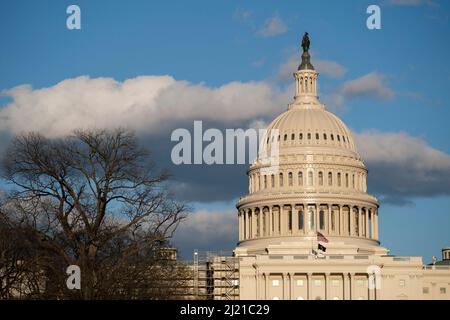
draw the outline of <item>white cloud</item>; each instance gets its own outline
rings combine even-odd
[[[394,95],[393,90],[386,86],[386,76],[383,75],[376,72],[373,72],[368,74],[354,80],[349,81],[343,84],[340,90],[345,96],[357,97],[360,96],[373,96],[377,98],[384,99],[391,99]]]
[[[345,67],[336,62],[330,60],[314,59],[312,63],[316,70],[321,74],[327,76],[331,78],[338,78],[344,75],[347,71]],[[278,70],[276,78],[281,81],[293,81],[293,74],[297,69],[301,61],[301,57],[299,53],[294,53],[296,54],[291,55],[285,63],[281,64]]]
[[[334,61],[317,59],[314,63],[314,66],[319,73],[326,75],[332,78],[338,78],[344,75],[347,71],[345,67]]]
[[[366,131],[355,135],[359,151],[362,157],[367,163],[369,170],[369,179],[368,184],[378,193],[392,201],[392,199],[400,200],[417,196],[423,196],[450,195],[450,155],[445,153],[430,146],[421,138],[411,136],[406,133],[397,133],[373,131]]]
[[[288,27],[278,15],[276,15],[271,18],[267,20],[266,21],[262,28],[257,32],[257,34],[263,37],[273,37],[284,33],[288,31]]]
[[[394,97],[394,92],[387,84],[387,77],[384,75],[376,72],[372,72],[359,78],[352,80],[346,82],[337,89],[331,96],[332,104],[337,107],[341,107],[344,103],[346,99],[361,97],[366,97],[364,96],[375,98],[382,100],[388,100]]]
[[[28,85],[19,86],[3,92],[12,101],[0,109],[0,129],[15,134],[25,131],[39,131],[51,137],[64,135],[80,127],[114,128],[120,126],[130,127],[138,131],[153,133],[185,120],[211,120],[226,124],[272,114],[277,111],[277,107],[286,103],[284,94],[265,82],[231,82],[215,88],[210,88],[203,84],[193,84],[186,81],[178,81],[169,76],[142,76],[119,82],[111,78],[90,78],[86,76],[67,79],[51,87],[35,89]]]

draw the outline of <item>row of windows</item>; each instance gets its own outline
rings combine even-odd
[[[327,140],[328,138],[332,141],[335,141],[335,137],[337,142],[341,142],[341,138],[344,143],[349,141],[350,140],[343,135],[342,136],[338,135],[331,134],[327,135],[326,133],[323,133],[322,138],[323,136],[323,140]],[[312,137],[315,137],[315,140],[320,140],[320,136],[322,136],[318,133],[314,133],[316,134],[314,135],[311,133],[307,133],[304,137],[303,133],[299,133],[298,138],[300,140],[306,139],[308,140],[312,140]],[[290,140],[295,140],[297,136],[293,133],[291,134],[290,135]],[[284,134],[283,139],[284,141],[288,141],[289,134]],[[277,140],[280,141],[281,136],[279,134]],[[275,136],[272,136],[272,142],[274,142]],[[267,138],[267,145],[269,142],[269,138]]]
[[[337,287],[341,285],[341,281],[336,279],[332,279],[331,282],[331,284],[333,287]],[[296,285],[297,286],[304,286],[306,285],[306,281],[301,279],[295,281]],[[367,280],[363,280],[359,279],[357,280],[356,281],[356,285],[359,286],[364,286],[365,283],[367,283]],[[277,279],[273,279],[275,280],[272,280],[272,286],[276,287],[279,286],[280,286],[281,281]],[[322,280],[318,279],[315,279],[313,282],[315,286],[321,286],[322,284]]]
[[[440,287],[440,291],[439,289],[440,294],[446,294],[447,291],[445,287]],[[429,294],[429,287],[423,287],[423,294]]]
[[[275,296],[271,299],[274,300],[280,300],[279,297]],[[305,299],[301,296],[297,297],[297,300],[303,300]],[[322,297],[318,296],[314,299],[317,300],[322,300]],[[340,300],[340,298],[336,296],[335,297],[334,295],[333,300]],[[358,297],[358,300],[364,300],[364,298],[362,297]]]
[[[335,178],[337,187],[345,186],[347,189],[350,185],[353,189],[356,185],[356,181],[357,177],[355,174],[349,175],[349,173],[341,174],[343,173],[338,172]],[[324,184],[329,186],[333,186],[333,172],[324,173],[323,171],[319,171],[317,177],[319,186],[324,186]],[[273,188],[275,187],[275,176],[273,173],[271,176],[263,175],[263,188],[267,190],[269,183],[270,178],[270,187]],[[255,191],[260,188],[259,176],[251,176],[250,179],[251,186],[253,191]],[[307,176],[307,180],[306,182],[308,186],[314,186],[314,175],[312,171],[308,171]],[[303,171],[298,171],[297,176],[298,186],[303,186],[304,182]],[[293,173],[289,172],[287,176],[287,185],[291,187],[294,183],[293,178]],[[279,172],[279,187],[283,187],[285,182],[284,174]],[[359,181],[360,186],[364,185],[364,181]],[[255,179],[259,179],[255,182]]]

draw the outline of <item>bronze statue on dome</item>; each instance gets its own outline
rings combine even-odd
[[[308,35],[308,31],[307,33],[306,31],[303,37],[301,46],[302,46],[304,52],[307,52],[309,50],[310,44],[310,40]]]

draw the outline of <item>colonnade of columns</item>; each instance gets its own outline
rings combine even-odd
[[[318,231],[326,235],[335,236],[360,237],[378,240],[378,212],[376,207],[370,207],[334,204],[319,204],[303,203],[301,204],[291,204],[245,208],[240,209],[238,213],[239,223],[239,241],[265,237],[270,237],[294,235],[308,235]]]
[[[294,74],[296,81],[296,96],[304,95],[308,95],[317,96],[317,77],[318,75],[316,71],[310,70],[306,71],[305,69]]]
[[[271,299],[296,300],[300,298],[307,300],[314,300],[318,298],[329,300],[337,298],[344,300],[353,300],[361,298],[361,294],[364,299],[373,300],[377,300],[379,294],[375,286],[369,286],[369,274],[358,274],[350,272],[340,273],[295,273],[289,272],[272,274],[274,273],[259,272],[256,276],[256,290],[257,294],[256,299]],[[307,280],[301,285],[306,287],[304,296],[295,292],[296,280],[299,276]],[[325,294],[313,294],[314,278],[318,276],[324,280],[324,284],[320,283],[320,291]],[[279,295],[273,289],[273,285],[270,281],[274,275],[282,280],[277,286],[282,289]],[[356,281],[362,278],[364,279],[362,289],[356,291]],[[331,290],[332,286],[332,281],[338,278],[338,289]]]

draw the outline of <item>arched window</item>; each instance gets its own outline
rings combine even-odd
[[[308,140],[312,139],[311,138],[311,133],[308,133],[307,136]]]
[[[320,133],[316,133],[315,137],[316,135],[316,140],[319,140],[320,139],[319,134]]]
[[[308,209],[308,215],[307,220],[308,226],[308,230],[314,230],[314,211],[312,207],[311,207],[309,208]]]
[[[323,186],[323,173],[321,171],[318,173],[319,185],[322,186]]]
[[[326,140],[327,140],[327,136],[325,132],[323,135],[323,139]]]
[[[278,135],[278,141],[280,141],[280,135]]]
[[[301,186],[303,185],[303,175],[302,171],[299,171],[298,174],[298,185]]]
[[[271,187],[274,188],[275,186],[275,178],[273,174],[271,176]]]
[[[287,134],[285,134],[284,137],[284,141],[288,140],[287,139]]]
[[[332,172],[329,172],[328,175],[328,185],[331,186],[332,186],[332,182],[333,184],[332,179]]]
[[[345,175],[345,185],[348,189],[349,185],[349,176],[347,172]]]
[[[283,187],[283,173],[280,173],[279,176],[279,186],[282,187]]]
[[[289,186],[293,186],[293,176],[292,172],[289,172],[288,177],[288,182]]]
[[[358,235],[359,237],[359,216],[357,208],[354,208],[354,227],[355,235]]]
[[[267,186],[267,175],[264,175],[264,187],[266,190]]]
[[[291,135],[291,140],[295,140],[295,135],[293,132]]]
[[[323,210],[320,210],[319,215],[319,227],[322,231],[325,227],[325,215]]]
[[[332,133],[331,136],[330,136],[332,141],[334,141],[334,135]]]
[[[299,230],[303,230],[304,228],[304,217],[302,209],[301,208],[298,212],[298,228]]]
[[[299,135],[299,139],[302,140],[303,139],[303,135],[301,132]]]
[[[341,174],[340,171],[337,175],[337,182],[339,188],[341,185]]]
[[[344,144],[346,141],[345,136],[342,137],[343,139]]]
[[[310,171],[308,173],[308,185],[311,186],[313,185],[313,173],[314,172]]]
[[[353,174],[352,177],[352,188],[355,188],[355,174]]]
[[[337,139],[340,143],[340,137],[341,136],[337,135]]]

